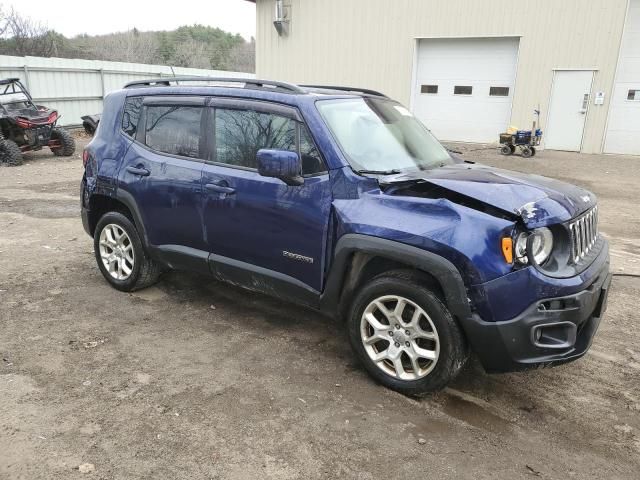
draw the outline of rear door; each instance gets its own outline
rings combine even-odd
[[[146,97],[143,102],[142,112],[134,141],[128,150],[119,172],[119,195],[127,196],[136,207],[143,222],[148,241],[153,246],[174,250],[186,248],[206,250],[202,235],[201,198],[201,180],[205,148],[201,133],[205,101],[204,97],[190,97],[168,96],[164,97]],[[124,128],[129,124],[125,107]]]
[[[212,153],[203,170],[203,207],[205,233],[214,271],[216,262],[227,263],[238,260],[238,268],[260,270],[261,279],[276,277],[281,281],[303,285],[317,291],[321,289],[325,259],[325,249],[331,202],[329,176],[323,160],[309,131],[303,122],[296,109],[264,102],[217,99],[209,110],[208,136],[211,140]],[[259,175],[257,170],[256,153],[261,147],[297,151],[302,157],[304,182],[302,186],[289,186],[280,180]]]

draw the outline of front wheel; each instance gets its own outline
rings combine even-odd
[[[129,218],[119,212],[110,212],[102,216],[97,225],[94,234],[94,252],[98,266],[106,280],[116,289],[129,292],[148,287],[157,281],[161,273],[160,265],[149,257],[143,246],[136,228]]]
[[[514,152],[513,151],[511,148],[512,146],[507,144],[503,144],[500,150],[501,154],[506,155],[510,155]]]
[[[71,156],[75,151],[75,141],[69,132],[61,128],[54,128],[51,133],[51,140],[55,142],[56,146],[49,147],[55,156]]]
[[[10,166],[20,166],[23,162],[23,158],[22,153],[18,145],[14,141],[6,139],[2,139],[0,142],[0,164],[4,164]]]
[[[420,277],[405,271],[388,272],[376,278],[358,292],[351,309],[348,330],[351,344],[356,354],[372,377],[385,386],[405,394],[420,395],[441,390],[457,375],[466,362],[468,355],[467,347],[462,332],[446,306],[433,292],[421,285]]]

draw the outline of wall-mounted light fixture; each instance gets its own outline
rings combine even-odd
[[[275,5],[275,14],[273,23],[276,30],[279,36],[287,35],[289,31],[290,19],[290,5],[284,5],[284,0],[276,0]]]

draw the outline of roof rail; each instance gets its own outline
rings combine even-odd
[[[231,83],[243,83],[247,89],[250,86],[260,88],[267,86],[293,93],[307,93],[296,85],[283,82],[245,78],[193,76],[177,76],[175,77],[165,77],[128,82],[123,88],[154,86],[170,86],[170,82],[208,82]]]
[[[379,96],[387,98],[384,94],[374,90],[361,88],[341,86],[319,85],[300,85],[300,87],[308,88],[327,89],[341,91],[352,92],[357,93],[361,93],[369,95]]]

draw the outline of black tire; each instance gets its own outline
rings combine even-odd
[[[60,141],[61,146],[56,148],[51,148],[51,150],[55,156],[70,156],[74,154],[75,150],[75,141],[69,132],[64,129],[60,128],[54,128],[51,133],[51,140],[56,140]]]
[[[530,147],[531,151],[531,155],[532,157],[536,155],[536,148],[534,147]]]
[[[420,276],[409,271],[394,271],[385,273],[375,278],[359,290],[352,304],[348,319],[348,332],[351,345],[360,361],[371,376],[380,383],[389,388],[408,395],[419,396],[440,390],[452,381],[464,366],[468,358],[468,348],[463,334],[456,321],[440,298],[424,286],[427,282]],[[383,366],[389,370],[389,365],[384,365],[387,360],[376,363],[368,354],[361,335],[361,324],[364,312],[373,301],[383,296],[396,296],[404,298],[417,305],[429,316],[433,329],[438,334],[439,354],[430,371],[423,377],[413,380],[403,380],[383,370]],[[393,330],[397,337],[405,328],[404,324],[399,330]],[[405,340],[413,340],[409,336]]]
[[[2,139],[4,140],[0,140],[0,164],[10,166],[20,166],[23,162],[23,158],[22,153],[18,145],[14,141],[6,139]]]
[[[83,122],[83,126],[85,133],[91,136],[93,136],[95,133],[96,128],[91,124],[88,122]]]
[[[507,144],[503,144],[500,150],[500,153],[507,156],[512,154],[513,152],[514,151],[510,148],[513,146]]]
[[[94,253],[99,268],[106,280],[115,288],[119,290],[129,292],[148,287],[157,282],[158,279],[162,272],[161,266],[150,257],[143,246],[136,228],[130,219],[126,216],[119,212],[109,212],[102,216],[97,225],[94,234]],[[114,278],[105,265],[102,259],[100,249],[100,237],[105,227],[115,225],[124,231],[130,240],[133,250],[133,267],[129,276],[125,279],[120,279]]]
[[[531,147],[526,146],[521,149],[522,156],[525,158],[530,158],[533,154]]]
[[[511,144],[512,145],[509,145],[511,152],[511,154],[515,153],[516,149],[516,146]]]

